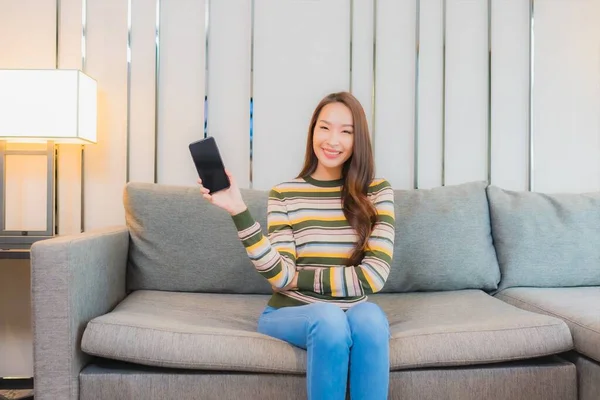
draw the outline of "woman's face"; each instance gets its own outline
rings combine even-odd
[[[327,174],[330,178],[335,179],[340,178],[343,165],[350,158],[353,153],[354,136],[353,123],[353,118],[350,109],[343,104],[338,102],[326,105],[321,111],[313,132],[313,150],[318,160],[317,172]]]

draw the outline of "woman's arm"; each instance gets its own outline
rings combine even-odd
[[[355,266],[321,268],[308,270],[304,269],[298,272],[298,289],[336,297],[351,297],[378,292],[382,289],[389,275],[392,260],[395,235],[394,193],[388,182],[380,191],[374,201],[377,212],[377,221],[369,238],[365,255],[361,263]]]
[[[200,190],[204,198],[213,204],[227,211],[232,217],[238,231],[238,235],[246,249],[249,257],[259,273],[263,275],[275,289],[286,290],[295,285],[296,271],[296,251],[293,233],[288,217],[286,208],[280,193],[274,189],[270,191],[268,207],[268,226],[269,238],[264,237],[260,226],[254,219],[247,208],[235,179],[230,172],[225,170],[230,182],[230,188],[211,194],[202,184],[202,180],[198,179]]]
[[[296,250],[293,232],[282,196],[276,189],[272,189],[269,195],[267,215],[268,231],[268,238],[263,235],[260,225],[256,222],[247,209],[232,217],[238,231],[238,235],[246,249],[248,255],[258,272],[269,281],[272,286],[277,289],[284,289],[293,282],[296,272]]]

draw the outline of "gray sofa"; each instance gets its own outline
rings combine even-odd
[[[37,242],[32,248],[35,399],[305,399],[305,352],[281,341],[256,333],[257,319],[269,296],[270,287],[252,268],[228,214],[204,202],[196,188],[130,183],[125,189],[126,226]],[[547,195],[525,192],[510,192],[478,182],[426,190],[396,190],[396,243],[392,272],[382,292],[369,297],[385,310],[391,325],[390,358],[390,399],[524,399],[529,400],[600,399],[600,193],[585,195]],[[266,228],[267,192],[244,190],[243,195],[256,219]]]

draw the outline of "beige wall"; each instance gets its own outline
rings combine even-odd
[[[530,1],[394,0],[339,0],[308,2],[281,0],[61,0],[57,43],[56,0],[0,0],[0,68],[54,68],[57,64],[61,68],[81,68],[99,82],[99,143],[85,147],[83,172],[80,146],[59,146],[59,233],[65,234],[123,223],[122,190],[127,180],[194,186],[196,176],[186,144],[204,136],[204,96],[208,95],[208,134],[217,137],[225,161],[243,186],[264,189],[295,174],[300,167],[308,119],[318,100],[327,92],[351,89],[363,104],[372,127],[378,175],[388,178],[396,188],[424,188],[490,178],[492,183],[508,189],[546,191],[600,191],[600,19],[600,0],[535,0],[535,46],[530,50]],[[4,284],[21,290],[7,301],[27,304],[28,281],[16,265],[1,270]],[[250,164],[250,97],[254,98],[253,160]],[[32,172],[22,168],[10,179],[33,180]],[[34,199],[38,194],[34,185],[20,194]],[[82,172],[84,180],[84,205],[80,201]]]
[[[0,377],[29,377],[33,375],[33,359],[32,336],[30,310],[30,270],[28,260],[0,260]]]

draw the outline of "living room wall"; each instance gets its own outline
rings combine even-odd
[[[127,180],[194,186],[196,175],[186,145],[206,135],[216,136],[227,164],[243,187],[264,189],[299,172],[310,113],[321,97],[332,91],[351,90],[364,105],[372,130],[378,175],[388,178],[397,189],[426,188],[484,179],[504,188],[518,190],[581,192],[600,189],[600,0],[470,0],[127,0],[0,0],[0,68],[74,68],[83,70],[99,82],[98,144],[82,147],[60,144],[58,164],[58,233],[65,234],[123,223],[122,190]],[[39,199],[44,189],[33,185],[20,186],[8,195]],[[11,179],[28,183],[36,179],[35,172],[20,168]],[[14,210],[13,219],[26,219],[36,204]],[[22,297],[20,304],[29,304],[26,277],[18,281]],[[16,278],[14,267],[0,268],[0,281]],[[9,331],[6,316],[0,333]]]

